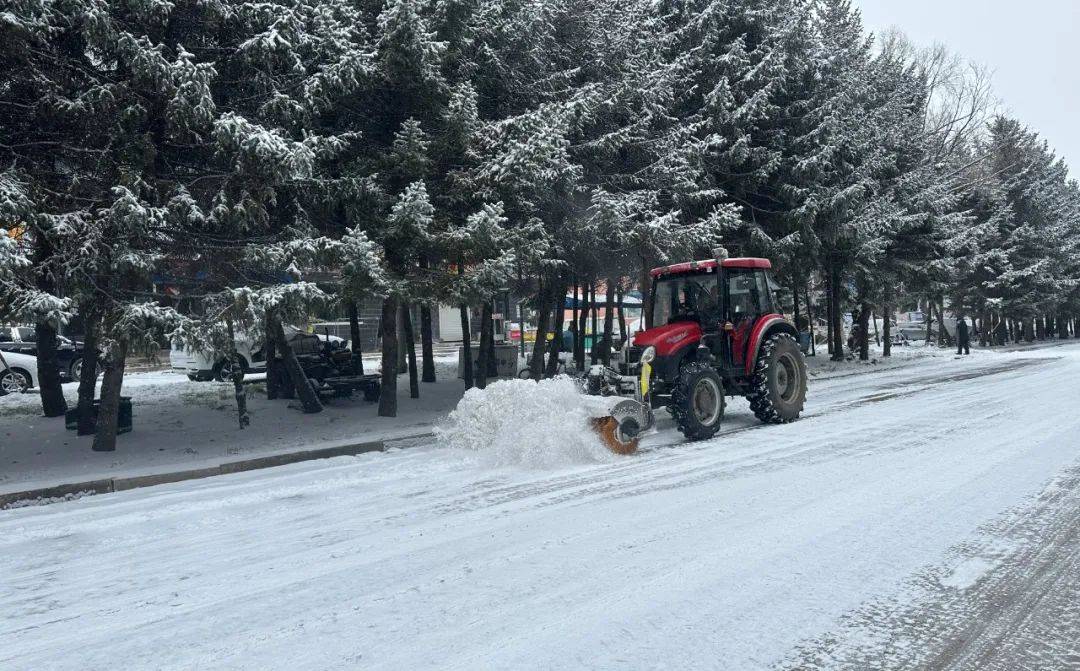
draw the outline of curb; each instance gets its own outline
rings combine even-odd
[[[272,455],[228,462],[204,468],[128,477],[121,477],[62,484],[43,488],[0,494],[0,511],[9,508],[15,504],[46,505],[51,502],[42,499],[59,499],[109,493],[178,482],[276,467],[300,462],[384,451],[398,443],[433,437],[431,433],[424,433],[376,441],[350,444],[290,453]]]

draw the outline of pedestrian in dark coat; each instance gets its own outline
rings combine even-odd
[[[956,328],[957,332],[957,342],[958,348],[957,355],[970,355],[970,337],[969,328],[965,318],[962,314],[958,319]]]

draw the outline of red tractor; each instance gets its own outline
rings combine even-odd
[[[795,328],[779,311],[770,274],[771,261],[755,258],[730,258],[683,263],[652,270],[653,327],[638,334],[623,348],[618,370],[595,365],[587,375],[587,391],[594,395],[634,397],[616,404],[611,417],[597,422],[609,447],[618,452],[632,452],[640,435],[655,423],[653,409],[667,407],[681,432],[690,440],[710,439],[719,429],[725,409],[724,396],[746,396],[754,413],[762,422],[777,424],[795,421],[803,410],[807,386],[806,365]]]

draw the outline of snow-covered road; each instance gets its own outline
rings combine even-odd
[[[667,423],[633,458],[556,470],[491,469],[456,451],[423,447],[293,466],[0,512],[0,669],[296,669],[869,668],[1079,668],[1080,658],[1080,347],[1070,346],[1039,352],[1004,354],[821,381],[812,386],[806,419],[788,426],[758,426],[742,401],[731,402],[725,434],[708,443],[682,444]]]

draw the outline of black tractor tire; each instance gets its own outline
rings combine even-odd
[[[679,430],[689,440],[695,441],[708,439],[714,436],[720,428],[724,416],[725,403],[723,382],[717,371],[704,362],[690,362],[681,367],[679,379],[673,390],[671,404],[669,408]]]
[[[797,420],[804,408],[807,388],[807,376],[805,359],[794,337],[786,333],[779,333],[771,336],[761,345],[751,381],[751,390],[747,397],[752,411],[759,420],[767,424],[785,424]]]

